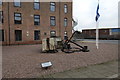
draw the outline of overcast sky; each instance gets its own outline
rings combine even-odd
[[[77,19],[79,24],[74,28],[78,30],[87,29],[92,29],[90,28],[94,29],[93,28],[95,29],[96,28],[96,24],[95,19],[97,6],[98,4],[98,0],[73,0],[73,16],[75,19],[76,21]],[[100,15],[99,22],[99,28],[111,28],[112,26],[112,28],[116,27],[114,28],[118,27],[118,3],[120,0],[99,0],[99,11]]]

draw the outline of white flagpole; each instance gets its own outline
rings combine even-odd
[[[96,47],[97,47],[97,49],[99,48],[99,19],[96,21]],[[98,0],[98,4],[99,4],[99,0]],[[98,18],[99,18],[99,17]]]
[[[97,20],[96,25],[96,46],[98,50],[99,46],[99,40],[98,42],[99,36],[99,27],[98,29],[99,25],[99,22]]]

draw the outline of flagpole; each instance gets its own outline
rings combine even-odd
[[[99,19],[97,19],[96,24],[96,46],[98,50],[99,47]],[[100,14],[98,12],[99,6],[96,8],[98,8],[97,11],[98,14],[97,15]],[[98,6],[99,4],[99,0],[98,1]],[[101,15],[99,15],[99,16],[100,16]],[[98,16],[98,18],[99,18],[99,17]]]
[[[99,35],[99,27],[98,29],[99,25],[99,22],[97,20],[96,25],[96,46],[98,50],[99,46],[99,41],[98,43]]]

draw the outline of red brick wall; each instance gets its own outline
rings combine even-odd
[[[96,30],[94,29],[90,29],[92,30],[84,30],[81,32],[87,35],[92,37],[95,36],[96,36]],[[109,29],[99,29],[99,36],[104,36],[109,35]]]
[[[50,37],[50,32],[51,30],[55,30],[57,36],[61,36],[63,39],[64,33],[64,31],[67,31],[68,32],[68,36],[70,36],[72,33],[72,2],[60,2],[62,3],[56,2],[56,11],[54,12],[50,12],[50,3],[48,2],[41,2],[40,5],[40,10],[34,10],[33,3],[34,2],[22,2],[21,4],[21,8],[17,7],[14,7],[14,6],[13,2],[9,3],[9,18],[10,20],[9,19],[10,27],[8,24],[8,3],[6,2],[4,2],[2,7],[4,16],[4,22],[2,26],[0,26],[0,29],[4,29],[5,33],[5,42],[4,40],[3,44],[9,44],[9,34],[10,36],[10,43],[13,44],[26,44],[37,43],[41,43],[41,40],[44,38]],[[14,12],[20,12],[22,15],[22,24],[14,24]],[[15,30],[22,30],[22,41],[19,42],[15,41]],[[40,26],[35,26],[34,23],[34,14],[36,14],[40,15]],[[41,36],[39,41],[34,41],[34,30],[40,30],[40,36]],[[55,16],[56,18],[56,26],[52,27],[51,25],[50,27],[50,16]],[[64,12],[64,4],[67,4],[68,6],[68,12],[66,15]],[[68,26],[66,27],[64,27],[64,19],[65,17],[68,18]],[[27,36],[27,31],[29,32],[29,36]],[[9,26],[10,28],[10,35],[9,32]],[[47,35],[44,35],[44,33],[47,33]]]

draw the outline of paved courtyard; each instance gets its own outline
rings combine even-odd
[[[92,65],[85,67],[83,67],[75,69],[62,72],[48,75],[41,76],[41,78],[118,78],[118,61],[111,61],[109,62],[108,62],[100,64]]]
[[[2,74],[3,78],[39,78],[41,76],[55,73],[78,68],[90,65],[102,63],[118,59],[118,45],[114,44],[100,43],[98,51],[96,48],[95,43],[79,43],[82,45],[87,45],[90,51],[91,52],[79,52],[68,54],[64,53],[60,51],[57,53],[42,53],[40,52],[41,48],[41,44],[33,45],[23,45],[7,46],[3,46],[2,51],[2,60],[3,58],[2,65],[3,69],[2,70]],[[47,61],[51,61],[53,65],[50,69],[46,70],[43,70],[40,65],[40,63],[45,62]]]

